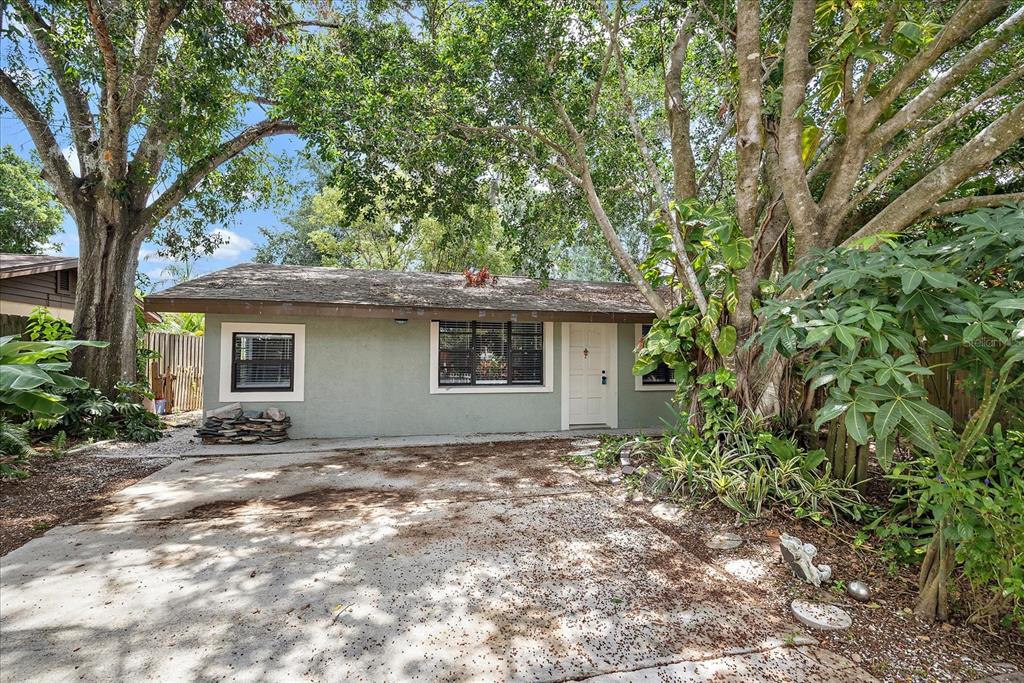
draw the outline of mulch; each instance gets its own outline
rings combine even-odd
[[[927,624],[910,613],[916,598],[916,568],[892,564],[871,542],[856,549],[851,542],[858,528],[852,525],[840,525],[826,529],[814,523],[769,511],[765,517],[737,526],[735,513],[716,501],[692,507],[681,501],[689,511],[682,523],[663,522],[649,513],[651,502],[627,503],[643,518],[705,562],[721,567],[731,561],[748,559],[769,568],[768,574],[750,585],[771,610],[790,618],[790,602],[798,598],[838,605],[853,616],[853,625],[849,630],[811,633],[824,647],[850,659],[883,682],[973,681],[1015,670],[1024,682],[1024,632],[1021,625],[994,625],[988,628],[966,623],[967,614],[955,613],[948,624]],[[850,581],[858,578],[872,586],[872,598],[868,605],[856,602],[831,581],[819,589],[795,579],[782,562],[777,540],[780,533],[787,533],[815,545],[819,551],[814,561],[831,565],[834,580]],[[739,549],[728,551],[710,551],[703,545],[706,539],[724,530],[739,534],[745,541]],[[870,500],[887,492],[877,487],[867,493]],[[794,621],[794,628],[807,632]]]
[[[111,495],[160,469],[170,461],[165,458],[120,458],[94,457],[83,453],[70,455],[60,459],[41,454],[33,457],[28,465],[22,468],[30,471],[30,477],[23,479],[0,479],[0,557],[60,524],[78,522],[98,515]]]

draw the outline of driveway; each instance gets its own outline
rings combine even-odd
[[[764,680],[797,681],[872,680],[849,661],[804,642],[789,615],[767,612],[753,587],[703,561],[651,524],[647,517],[579,476],[561,458],[570,448],[565,440],[180,460],[119,493],[107,513],[90,523],[59,527],[4,557],[0,571],[0,677],[3,681],[128,680],[524,680]]]

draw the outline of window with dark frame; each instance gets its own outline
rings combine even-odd
[[[643,376],[641,382],[643,386],[654,385],[675,385],[674,372],[666,363],[661,363],[655,370]],[[641,334],[645,338],[651,328],[650,324],[641,325]]]
[[[438,321],[438,386],[543,385],[544,370],[543,365],[543,322],[530,322]]]
[[[70,292],[71,288],[71,274],[69,270],[64,270],[60,271],[56,271],[56,292]]]
[[[295,343],[294,333],[233,333],[232,345],[231,388],[232,392],[279,391],[284,392],[294,390],[294,365]]]

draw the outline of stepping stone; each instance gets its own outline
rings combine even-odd
[[[849,628],[852,624],[852,619],[848,613],[836,606],[800,600],[794,600],[791,604],[791,609],[797,620],[808,627],[823,630],[841,630]]]
[[[650,511],[652,515],[666,521],[678,521],[685,516],[685,510],[677,505],[662,502],[653,506]]]
[[[744,539],[733,533],[726,532],[715,535],[704,543],[709,548],[719,550],[730,550],[739,547],[742,543]]]
[[[570,442],[570,444],[573,448],[582,449],[590,449],[600,447],[600,441],[596,439],[578,439]]]
[[[621,473],[624,475],[629,475],[635,472],[636,468],[631,465],[625,465],[621,467]]]
[[[596,451],[592,449],[579,449],[568,453],[569,457],[582,458],[586,457],[590,457],[594,455]]]

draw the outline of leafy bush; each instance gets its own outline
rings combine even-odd
[[[1009,430],[1004,434],[997,424],[991,436],[982,437],[968,453],[963,463],[954,462],[946,454],[956,451],[954,444],[947,444],[937,457],[924,455],[909,462],[895,464],[887,478],[894,484],[893,510],[879,527],[879,535],[887,541],[891,551],[902,559],[922,559],[940,524],[945,527],[944,537],[954,548],[956,562],[970,590],[965,600],[972,622],[1009,616],[1024,624],[1024,478],[1024,432]]]
[[[28,476],[28,472],[20,467],[28,462],[29,457],[35,453],[31,446],[26,425],[12,422],[0,413],[0,477],[9,477],[22,478]]]
[[[35,307],[30,313],[23,336],[32,341],[55,341],[70,340],[74,337],[71,325],[66,321],[52,315],[46,307]]]
[[[671,493],[699,501],[716,499],[735,512],[739,520],[746,521],[760,516],[773,507],[785,508],[796,515],[827,524],[841,517],[860,519],[864,506],[863,500],[851,482],[833,477],[823,450],[803,451],[791,438],[781,438],[772,432],[764,418],[739,410],[726,393],[734,384],[732,373],[722,368],[697,378],[698,392],[704,411],[704,419],[700,428],[689,424],[668,431],[660,440],[634,439],[630,445],[634,461],[648,463],[660,471]],[[616,454],[626,443],[621,439],[598,450]]]
[[[144,385],[123,382],[116,384],[117,394],[113,401],[97,390],[87,387],[68,390],[63,393],[67,410],[57,418],[36,420],[36,428],[52,433],[62,432],[70,436],[97,439],[107,439],[119,437],[129,441],[150,442],[160,439],[160,419],[141,405],[140,399],[151,396]]]
[[[71,350],[79,346],[105,347],[107,342],[75,340],[41,341],[17,341],[15,336],[0,337],[0,412],[24,416],[58,417],[67,409],[62,397],[57,391],[81,389],[88,385],[84,380],[64,374],[71,366],[68,356]]]

